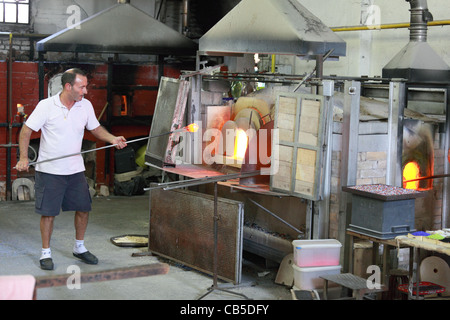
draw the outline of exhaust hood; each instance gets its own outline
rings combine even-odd
[[[60,31],[38,42],[36,46],[38,51],[77,52],[120,53],[145,54],[158,54],[191,55],[195,56],[198,46],[195,42],[157,20],[125,1],[119,1],[116,5],[102,11],[70,27]]]
[[[346,56],[346,43],[322,22],[296,0],[243,0],[237,5],[203,36],[199,39],[199,51],[211,55],[225,55],[251,53],[270,54],[285,54],[305,56],[325,55],[328,51],[333,50],[331,57]]]
[[[427,41],[427,22],[433,20],[432,14],[428,11],[427,0],[405,0],[411,4],[410,41],[383,69],[382,74],[383,78],[402,78],[407,80],[412,83],[418,82],[421,83],[450,83],[450,68],[443,60],[431,47]]]

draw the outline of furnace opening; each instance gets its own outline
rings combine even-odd
[[[420,178],[420,170],[419,166],[416,161],[412,161],[408,163],[404,166],[403,173],[403,188],[408,189],[418,190],[419,186],[419,182],[418,180],[414,181],[409,181]]]
[[[233,158],[241,161],[244,159],[245,155],[247,149],[248,141],[247,135],[245,131],[241,129],[237,129],[236,132],[236,136],[235,141]]]
[[[433,138],[435,134],[433,126],[424,122],[415,120],[404,120],[403,141],[403,153],[402,158],[403,188],[417,190],[421,191],[433,189],[433,179],[426,179],[434,174],[434,151],[433,147],[434,143]]]

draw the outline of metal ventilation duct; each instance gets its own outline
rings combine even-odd
[[[72,26],[54,34],[38,42],[37,51],[80,52],[121,53],[144,54],[163,54],[186,55],[195,55],[198,47],[196,43],[135,7],[124,0],[118,0],[117,4],[94,15]]]
[[[428,11],[427,0],[405,0],[411,4],[410,33],[410,41],[383,69],[382,74],[383,78],[401,78],[408,79],[408,82],[431,83],[446,83],[450,82],[450,68],[436,52],[431,47],[427,42],[427,23],[433,20],[432,14]]]
[[[275,54],[286,54],[308,56],[325,55],[329,50],[333,50],[332,56],[346,56],[346,43],[322,22],[296,0],[243,0],[237,5],[199,40],[199,51],[212,55],[220,55],[250,53]]]

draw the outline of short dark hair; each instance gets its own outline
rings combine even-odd
[[[76,75],[86,76],[86,74],[81,69],[75,68],[71,68],[73,69],[69,69],[64,72],[61,78],[61,83],[63,88],[64,87],[66,83],[70,83],[72,85],[75,83]]]

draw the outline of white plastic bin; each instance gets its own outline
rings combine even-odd
[[[324,285],[324,279],[320,278],[320,276],[337,274],[341,274],[341,265],[336,266],[316,267],[307,267],[303,268],[296,266],[294,263],[292,266],[294,270],[294,286],[302,290],[322,289]],[[329,284],[331,286],[333,285],[330,281]]]
[[[333,266],[340,265],[340,251],[342,244],[338,240],[332,239],[318,239],[316,240],[295,240],[292,242],[294,251],[294,262],[296,266],[303,267]]]

